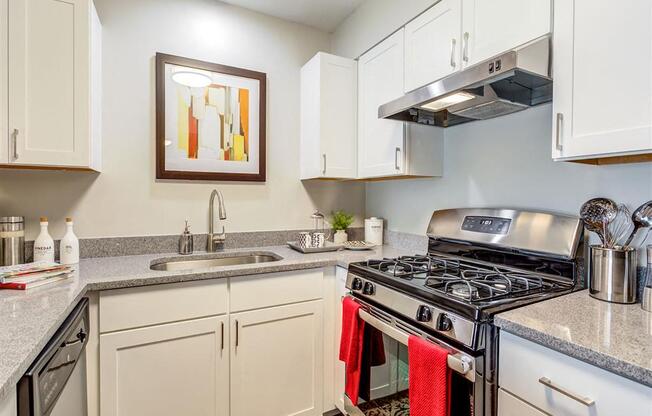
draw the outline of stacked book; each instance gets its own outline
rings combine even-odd
[[[71,266],[63,265],[53,262],[37,262],[12,266],[0,267],[0,289],[5,289],[24,290],[53,283],[69,278],[72,274],[74,270]]]

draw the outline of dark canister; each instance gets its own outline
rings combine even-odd
[[[24,230],[24,217],[20,216],[6,216],[0,218],[0,265],[7,266],[25,263]]]

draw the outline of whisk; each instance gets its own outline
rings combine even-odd
[[[631,233],[634,227],[630,211],[625,204],[620,204],[613,220],[609,222],[606,229],[604,246],[611,249],[617,247],[623,247],[624,242]]]

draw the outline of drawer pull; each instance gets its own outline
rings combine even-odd
[[[537,381],[545,386],[566,396],[588,407],[592,406],[596,403],[594,400],[587,397],[584,397],[574,393],[570,392],[562,387],[552,382],[549,378],[542,377]]]

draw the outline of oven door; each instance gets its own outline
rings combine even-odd
[[[358,298],[350,296],[361,306],[359,314],[360,318],[383,333],[386,363],[381,366],[371,368],[370,393],[370,401],[366,402],[359,401],[358,405],[354,406],[346,394],[344,398],[345,409],[348,415],[357,416],[392,415],[409,415],[408,387],[409,383],[408,360],[408,339],[410,335],[420,336],[449,350],[448,365],[452,372],[451,383],[451,415],[460,416],[482,414],[473,410],[482,407],[482,391],[476,383],[482,377],[476,374],[476,368],[482,368],[482,357],[474,357],[458,350],[448,344],[417,328],[396,316],[369,304]]]

